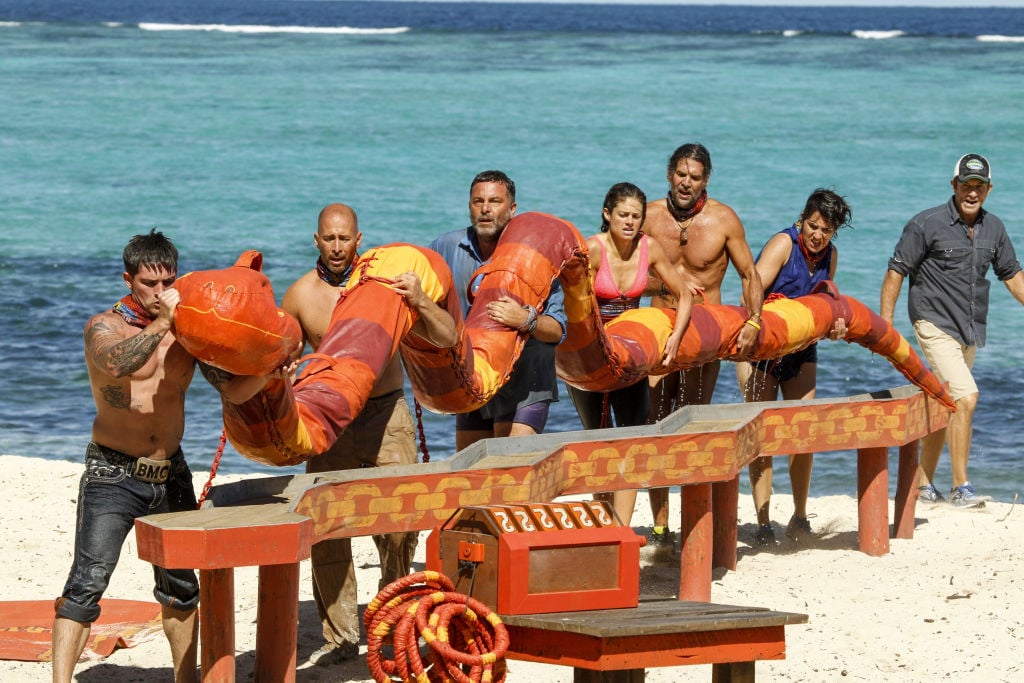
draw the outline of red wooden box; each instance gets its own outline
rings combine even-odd
[[[501,614],[524,614],[634,607],[638,604],[639,584],[639,550],[645,540],[630,529],[617,524],[607,503],[599,501],[574,501],[565,503],[534,503],[518,505],[465,507],[458,510],[440,527],[431,533],[427,542],[427,566],[452,578],[458,591],[472,596]]]

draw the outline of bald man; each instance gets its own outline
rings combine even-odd
[[[314,473],[368,467],[407,465],[417,462],[414,424],[403,392],[404,378],[397,355],[379,377],[364,408],[328,451],[307,461],[307,473]],[[304,274],[286,291],[282,307],[300,322],[305,341],[315,353],[326,332],[341,290],[348,282],[355,266],[362,237],[355,212],[345,204],[330,204],[321,211],[313,241],[319,253],[315,268]],[[350,538],[323,541],[313,546],[311,558],[314,597],[321,620],[325,644],[309,658],[312,663],[322,666],[337,664],[358,654],[359,628],[357,590]],[[416,275],[410,272],[399,276],[392,285],[421,317],[412,331],[440,348],[455,344],[455,328],[453,319],[426,296]],[[418,538],[415,532],[372,536],[380,555],[381,587],[409,573]]]

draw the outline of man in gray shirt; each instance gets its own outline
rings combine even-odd
[[[992,187],[989,161],[979,154],[968,154],[958,159],[951,182],[954,195],[944,204],[919,213],[908,222],[890,260],[881,291],[880,315],[892,324],[895,305],[905,276],[910,278],[908,308],[920,348],[935,374],[948,384],[957,409],[950,417],[949,427],[923,438],[919,474],[919,500],[938,504],[945,500],[933,483],[938,460],[948,435],[952,480],[950,503],[958,507],[983,506],[985,498],[977,495],[967,477],[967,467],[971,443],[973,414],[978,400],[978,389],[971,372],[976,350],[984,345],[990,285],[986,277],[989,266],[1019,302],[1024,304],[1024,275],[1002,221],[982,207]]]

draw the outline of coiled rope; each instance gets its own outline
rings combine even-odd
[[[436,571],[424,571],[408,575],[384,587],[368,605],[363,618],[368,644],[367,663],[374,680],[380,683],[396,681],[421,683],[451,681],[462,683],[502,683],[505,679],[504,657],[509,645],[508,633],[499,616],[474,598],[455,592],[453,582],[446,576]],[[430,646],[426,663],[420,652],[420,638]],[[382,651],[389,644],[393,652],[393,659],[384,659]]]

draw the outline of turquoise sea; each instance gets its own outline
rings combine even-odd
[[[181,271],[226,267],[247,247],[261,250],[277,296],[316,259],[312,239],[318,210],[338,200],[356,208],[367,246],[397,241],[427,244],[437,233],[466,225],[468,184],[478,170],[501,167],[518,182],[520,208],[565,216],[588,235],[597,229],[604,192],[616,181],[635,181],[653,198],[664,194],[666,157],[682,142],[702,141],[713,153],[712,195],[738,211],[755,254],[770,236],[793,221],[814,187],[832,187],[850,199],[855,227],[840,235],[839,288],[876,308],[886,262],[905,221],[917,211],[946,201],[953,162],[968,150],[984,153],[994,165],[994,187],[986,207],[1004,219],[1019,250],[1024,253],[1024,9],[809,8],[366,2],[77,2],[0,2],[0,452],[79,461],[94,413],[82,357],[81,330],[88,317],[122,295],[120,251],[130,236],[158,225],[181,248]],[[1021,308],[1001,285],[994,285],[988,345],[976,361],[981,395],[970,472],[980,492],[1008,501],[1022,488],[1020,374],[1024,368]],[[859,346],[825,342],[820,349],[819,396],[848,396],[906,383],[886,361]],[[185,450],[197,469],[208,468],[220,435],[219,400],[199,376],[190,392]],[[812,494],[855,493],[855,459],[847,452],[817,458]],[[451,416],[425,416],[431,457],[446,458],[453,450]],[[566,395],[553,411],[549,432],[578,429],[576,414]],[[242,458],[228,447],[221,469],[233,472],[273,471]],[[725,365],[714,402],[739,401],[731,366]],[[912,338],[903,292],[898,309],[899,328]],[[738,299],[738,279],[730,273],[727,296]],[[944,455],[938,479],[948,483],[948,461]],[[786,477],[778,476],[777,490],[788,492]]]

